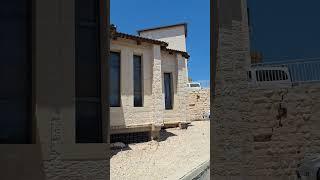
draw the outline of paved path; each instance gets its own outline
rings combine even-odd
[[[191,126],[189,126],[187,130],[181,130],[177,128],[164,130],[160,133],[162,137],[160,142],[153,141],[145,143],[141,143],[129,145],[128,150],[119,152],[111,158],[110,164],[111,166],[111,179],[116,180],[137,180],[135,179],[144,180],[142,179],[151,180],[161,180],[165,179],[176,180],[182,177],[193,169],[209,159],[210,159],[210,121],[199,121],[197,122],[192,122]]]

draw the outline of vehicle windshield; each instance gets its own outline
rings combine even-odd
[[[190,87],[200,87],[200,85],[198,84],[190,84]]]

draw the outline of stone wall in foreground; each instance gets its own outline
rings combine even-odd
[[[266,86],[264,87],[249,87],[247,82],[246,73],[250,65],[249,35],[246,10],[246,4],[244,0],[238,5],[239,1],[223,0],[220,5],[221,11],[220,17],[226,18],[220,25],[218,55],[216,74],[216,84],[215,88],[216,92],[213,102],[213,118],[211,126],[211,142],[213,146],[211,149],[211,177],[218,179],[229,179],[225,177],[234,177],[234,179],[264,179],[268,180],[281,179],[294,179],[298,163],[305,157],[318,153],[320,153],[320,83],[308,83],[282,88]],[[227,10],[231,6],[237,9],[241,9],[242,17],[239,17]],[[231,12],[239,12],[235,10]]]
[[[250,124],[251,142],[251,159],[253,170],[251,175],[261,176],[295,176],[295,172],[298,164],[303,158],[320,152],[320,91],[320,83],[311,83],[292,87],[284,88],[257,88],[249,89],[250,101],[249,110],[250,116],[249,120]]]

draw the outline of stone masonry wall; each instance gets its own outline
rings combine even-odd
[[[154,56],[153,62],[153,66],[152,93],[152,97],[154,102],[153,107],[154,108],[153,111],[154,115],[153,118],[156,125],[160,125],[163,124],[163,96],[159,96],[162,95],[162,78],[161,63],[162,65],[161,58],[161,51],[160,46],[156,45],[153,45],[153,58]]]
[[[186,122],[187,120],[187,92],[186,88],[188,80],[186,75],[187,73],[186,64],[187,59],[183,57],[182,56],[181,54],[177,54],[177,77],[177,94],[179,98],[179,102],[180,120],[182,122]]]
[[[179,53],[170,53],[161,49],[160,45],[154,45],[147,43],[136,44],[136,41],[118,38],[117,40],[112,40],[110,46],[111,52],[120,52],[121,56],[121,107],[110,107],[110,125],[112,129],[122,128],[130,126],[156,124],[157,126],[166,123],[186,122],[186,101],[187,95],[186,93],[187,75],[186,59]],[[133,94],[134,82],[132,78],[133,70],[133,55],[139,55],[142,57],[143,73],[143,107],[134,107],[134,98]],[[163,79],[164,73],[172,73],[173,109],[169,110],[165,110],[164,93],[164,84]]]
[[[286,88],[266,87],[253,88],[248,86],[246,74],[250,64],[249,34],[247,22],[246,5],[245,1],[241,1],[241,8],[238,1],[224,0],[220,2],[221,13],[220,16],[225,18],[224,24],[220,24],[218,55],[216,74],[216,93],[213,101],[213,105],[212,140],[211,175],[214,179],[226,179],[226,177],[234,177],[234,179],[295,179],[295,171],[299,162],[305,157],[320,152],[320,122],[318,118],[320,117],[320,83],[308,83]],[[228,12],[225,8],[231,7],[236,8],[240,8],[242,13],[242,18],[234,17],[231,12],[238,12],[234,10]]]
[[[232,20],[220,27],[219,32],[218,57],[216,66],[216,79],[215,96],[213,100],[213,110],[212,131],[213,137],[211,141],[213,143],[211,165],[212,169],[210,172],[212,178],[219,179],[221,175],[222,177],[230,176],[243,177],[248,174],[250,163],[249,158],[251,151],[249,142],[250,140],[249,126],[250,124],[248,120],[249,115],[248,108],[249,103],[248,86],[246,75],[250,62],[249,35],[247,20]],[[227,0],[229,1],[220,1],[221,3],[220,8],[223,4],[226,9],[219,12],[223,13],[229,13],[234,11],[226,11],[231,3],[240,3],[238,1]],[[246,5],[243,0],[241,3],[242,7],[236,7],[239,8],[246,9]],[[230,17],[230,15],[220,14],[220,17]],[[242,17],[246,17],[245,13]],[[242,12],[247,12],[243,10]]]
[[[108,156],[106,151],[106,156],[104,160],[103,159],[97,160],[98,159],[77,160],[64,160],[62,157],[61,145],[62,145],[64,140],[63,135],[64,134],[63,129],[63,122],[62,124],[63,119],[58,111],[54,114],[54,118],[52,118],[51,123],[52,135],[51,144],[48,150],[49,154],[47,159],[43,161],[44,170],[45,174],[45,180],[86,180],[90,179],[103,180],[107,178],[109,173],[109,166],[108,160],[109,162]]]
[[[241,1],[225,0],[220,2],[220,18],[232,17],[232,13],[241,10],[243,18],[239,17],[229,18],[228,23],[220,25],[219,34],[218,55],[216,71],[216,75],[215,96],[213,100],[213,120],[211,126],[212,139],[211,142],[213,145],[212,149],[211,168],[211,176],[215,179],[220,179],[220,177],[232,176],[239,177],[244,177],[248,175],[251,168],[250,158],[252,149],[250,147],[250,135],[249,131],[250,127],[248,108],[249,103],[248,86],[246,75],[250,62],[249,35],[245,12],[246,4]],[[233,5],[242,5],[234,11],[228,8]]]
[[[251,154],[250,143],[249,145],[250,137],[249,128],[250,128],[248,107],[249,103],[248,88],[248,84],[246,78],[246,73],[250,59],[249,54],[249,47],[248,43],[249,39],[247,27],[245,24],[237,21],[232,21],[232,26],[223,28],[220,29],[220,38],[221,40],[219,44],[216,80],[216,92],[213,107],[213,139],[212,141],[215,148],[212,149],[214,155],[211,162],[213,167],[212,174],[220,176],[245,176],[250,170],[250,161],[248,161]]]
[[[188,117],[187,115],[188,121],[201,120],[203,119],[203,115],[204,113],[208,113],[210,110],[210,89],[202,89],[198,91],[189,91],[188,94]]]
[[[171,54],[165,51],[161,51],[161,61],[162,85],[162,99],[163,97],[162,106],[163,120],[164,124],[169,124],[173,123],[186,122],[187,116],[186,112],[187,104],[186,97],[187,99],[186,88],[187,84],[186,59],[179,54]],[[165,89],[163,81],[164,79],[164,73],[172,73],[172,93],[173,97],[172,101],[173,107],[169,110],[165,110],[164,100],[165,94]]]
[[[252,135],[252,161],[255,168],[250,175],[261,176],[266,176],[289,177],[295,176],[295,172],[297,165],[303,158],[320,152],[320,131],[319,133],[320,121],[318,120],[320,113],[320,83],[313,83],[280,89],[274,88],[254,88],[249,90],[250,98],[250,104],[249,108],[251,125],[250,128]],[[281,116],[280,108],[284,108],[286,113]]]

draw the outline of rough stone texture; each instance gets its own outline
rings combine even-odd
[[[112,151],[113,156],[111,157],[110,164],[110,179],[115,180],[177,180],[179,179],[202,164],[210,159],[210,121],[196,121],[186,130],[182,130],[178,128],[169,128],[160,132],[161,136],[159,141],[151,141],[143,143],[129,144],[129,148],[121,151]]]
[[[180,55],[182,54],[177,54],[177,59],[178,63],[177,67],[178,77],[177,82],[178,80],[177,87],[177,92],[179,99],[179,106],[181,122],[186,122],[187,118],[187,90],[186,92],[187,84],[188,80],[186,74],[187,74],[186,63],[187,59],[186,59]]]
[[[163,103],[164,99],[162,95],[162,83],[163,85],[162,76],[162,71],[161,67],[162,63],[161,58],[161,51],[160,46],[156,45],[153,45],[153,58],[154,56],[153,63],[153,71],[152,88],[153,106],[154,109],[153,110],[154,115],[153,117],[155,124],[160,125],[164,124],[163,123]]]
[[[62,124],[62,119],[58,112],[54,116],[51,121],[51,129],[52,127],[51,136],[51,144],[49,150],[49,154],[48,159],[43,161],[44,170],[46,177],[46,179],[51,180],[73,180],[102,179],[106,179],[109,172],[108,162],[109,160],[106,155],[105,160],[97,160],[93,159],[89,160],[62,160],[62,152],[60,148],[63,143],[63,133],[64,135]]]
[[[211,160],[211,177],[218,179],[224,179],[231,177],[235,179],[294,179],[297,163],[304,157],[320,152],[320,135],[319,130],[320,126],[319,119],[320,83],[316,83],[302,84],[298,86],[283,88],[269,87],[249,88],[246,78],[246,72],[249,67],[250,60],[249,51],[249,41],[246,10],[246,3],[242,3],[242,13],[243,17],[241,22],[233,20],[231,26],[222,26],[220,29],[220,38],[218,52],[216,83],[216,94],[213,105],[214,109],[213,128],[213,149],[213,156]],[[222,14],[229,12],[221,10]]]
[[[250,97],[250,104],[249,108],[250,116],[249,120],[252,124],[250,131],[253,137],[258,136],[267,135],[270,137],[263,142],[259,142],[253,139],[251,147],[252,151],[252,163],[255,168],[251,175],[259,175],[290,176],[294,176],[297,165],[303,158],[320,152],[320,136],[319,129],[320,125],[318,120],[320,107],[319,105],[320,99],[319,97],[320,83],[304,84],[298,86],[279,89],[275,88],[253,88],[249,90]],[[287,113],[286,115],[279,117],[279,107],[285,108]]]
[[[249,144],[250,140],[250,135],[249,130],[250,128],[248,108],[248,84],[246,80],[246,72],[249,66],[250,61],[249,46],[249,36],[247,22],[232,21],[232,26],[225,26],[220,28],[220,40],[219,42],[216,81],[216,95],[214,101],[212,114],[214,115],[213,122],[213,140],[214,147],[212,150],[214,155],[211,162],[212,171],[211,169],[212,178],[214,175],[223,176],[240,176],[250,173],[248,172],[252,162],[248,161],[251,151]],[[239,8],[247,9],[243,3],[244,6]],[[227,11],[220,10],[222,11],[227,14]]]
[[[210,110],[210,89],[202,89],[198,91],[189,91],[188,94],[188,103],[187,105],[188,115],[187,117],[189,121],[200,120],[204,119],[203,118],[203,114],[206,113],[208,113]]]

